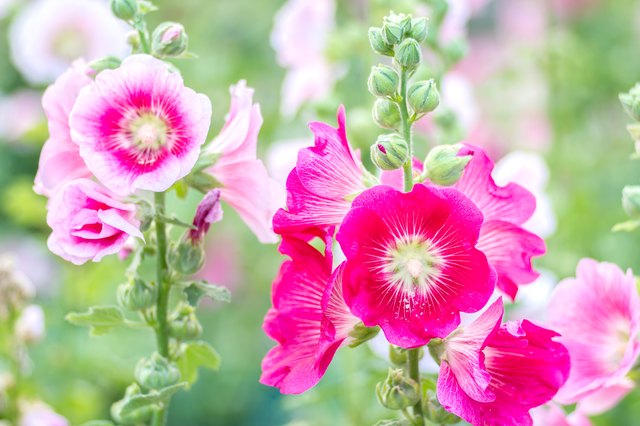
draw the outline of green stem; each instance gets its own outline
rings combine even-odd
[[[419,399],[413,407],[413,411],[415,423],[418,426],[424,426],[425,422],[422,406],[422,391],[419,367],[420,353],[420,348],[409,349],[407,353],[407,366],[409,377],[417,383],[419,391]]]
[[[408,147],[408,156],[407,161],[403,164],[404,188],[405,192],[410,192],[413,187],[413,169],[412,164],[413,152],[411,128],[412,124],[410,120],[407,104],[407,95],[408,73],[406,69],[402,69],[400,83],[400,93],[401,99],[399,103],[401,119],[401,129],[402,135],[406,142]]]

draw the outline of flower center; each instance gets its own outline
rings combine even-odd
[[[159,117],[151,113],[145,113],[130,122],[130,129],[133,146],[143,152],[156,151],[167,145],[167,127],[164,121]]]
[[[384,271],[388,274],[393,283],[407,291],[411,291],[418,290],[425,291],[436,281],[445,260],[440,256],[436,247],[429,240],[422,237],[413,235],[397,240],[395,246],[387,249]]]

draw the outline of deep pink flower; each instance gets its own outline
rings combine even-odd
[[[480,426],[531,426],[532,421],[529,411],[550,401],[567,379],[570,367],[569,354],[563,345],[555,341],[557,333],[540,327],[526,320],[500,324],[503,312],[502,302],[498,300],[473,323],[457,330],[444,340],[444,351],[437,386],[437,398],[444,408],[472,424]]]
[[[280,184],[270,177],[262,161],[257,159],[257,148],[258,134],[263,122],[259,104],[253,102],[253,89],[246,86],[246,82],[242,80],[236,85],[231,87],[231,106],[224,126],[218,135],[206,149],[209,153],[221,155],[209,172],[222,184],[221,198],[236,210],[262,243],[273,243],[278,240],[272,230],[271,222],[276,210],[284,204],[284,190]]]
[[[582,259],[577,266],[576,277],[564,280],[558,284],[551,297],[548,316],[549,325],[562,334],[561,342],[567,347],[571,356],[572,366],[569,379],[557,396],[556,400],[564,404],[577,402],[596,391],[621,384],[636,361],[640,352],[640,343],[637,338],[640,327],[640,301],[634,275],[629,269],[626,274],[617,266],[610,263],[599,263],[591,259]]]
[[[197,242],[202,241],[209,229],[211,224],[220,221],[224,215],[220,203],[221,193],[220,189],[215,189],[208,192],[197,207],[193,223],[196,229],[189,229],[189,237],[192,242]]]
[[[106,255],[118,253],[130,236],[143,238],[139,228],[139,222],[135,217],[135,206],[118,201],[110,191],[93,181],[86,179],[77,179],[66,184],[62,187],[50,198],[48,206],[47,223],[53,229],[48,241],[48,247],[54,253],[75,264],[82,264],[89,260],[98,261]]]
[[[208,98],[186,87],[179,73],[171,71],[167,64],[149,55],[134,55],[127,58],[118,69],[102,71],[96,78],[95,82],[82,90],[71,113],[69,121],[73,140],[80,146],[80,153],[90,170],[106,187],[119,194],[127,195],[139,189],[161,192],[166,190],[191,171],[200,153],[200,147],[206,138],[211,119],[211,104]]]
[[[315,137],[315,146],[299,150],[296,167],[291,171],[287,180],[287,199],[286,210],[280,209],[273,218],[274,230],[278,233],[297,232],[312,227],[326,227],[338,226],[351,207],[351,200],[365,189],[363,170],[359,160],[349,146],[346,135],[344,107],[340,107],[337,114],[338,128],[334,128],[326,124],[315,122],[309,125]]]
[[[267,313],[263,327],[268,336],[277,341],[278,345],[269,351],[262,363],[263,372],[260,380],[263,384],[278,387],[282,393],[291,394],[301,393],[316,385],[324,374],[337,349],[349,340],[349,332],[358,321],[350,312],[344,302],[342,294],[342,266],[331,273],[332,257],[330,250],[331,237],[325,239],[327,247],[324,255],[306,242],[293,236],[285,236],[280,247],[281,252],[292,259],[283,263],[273,286],[273,308]]]
[[[473,156],[455,187],[469,197],[482,212],[484,220],[477,248],[484,252],[498,275],[497,286],[512,299],[516,297],[518,285],[533,282],[539,275],[531,266],[531,258],[545,253],[546,249],[544,241],[536,235],[526,230],[522,226],[535,212],[535,197],[529,191],[517,184],[511,183],[503,187],[496,185],[491,175],[494,165],[482,149],[466,144],[459,154]]]
[[[81,61],[75,61],[73,66],[58,78],[54,84],[47,88],[42,99],[42,104],[47,117],[50,137],[44,145],[40,157],[38,170],[35,178],[34,191],[40,195],[50,196],[64,183],[77,178],[87,177],[91,175],[79,153],[79,146],[71,140],[69,125],[69,115],[82,88],[90,84],[92,80],[86,74],[86,65]]]
[[[403,193],[388,186],[379,185],[364,192],[356,198],[336,237],[347,259],[344,276],[344,298],[354,314],[360,318],[366,326],[380,325],[390,343],[406,348],[425,345],[432,337],[444,337],[460,323],[460,312],[476,312],[486,304],[495,287],[495,274],[483,253],[475,248],[483,216],[469,199],[454,189],[440,189],[417,184],[410,193]]]

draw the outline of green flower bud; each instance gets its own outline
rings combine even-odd
[[[382,29],[377,27],[371,27],[368,32],[368,36],[371,47],[373,51],[379,54],[387,56],[393,56],[393,46],[388,44],[385,40],[382,34]]]
[[[371,158],[373,163],[379,168],[383,170],[393,170],[401,168],[407,160],[409,155],[408,145],[402,137],[396,134],[388,134],[384,135],[380,135],[377,140],[376,143],[371,146]]]
[[[411,20],[411,28],[407,35],[411,38],[415,40],[419,43],[425,41],[427,34],[427,22],[426,18],[416,18]]]
[[[442,145],[434,147],[427,155],[424,166],[427,178],[432,182],[438,185],[447,186],[455,184],[461,176],[466,166],[471,159],[471,156],[457,156],[461,147],[458,143],[457,145]]]
[[[410,69],[415,69],[420,63],[422,59],[422,53],[419,45],[417,41],[411,38],[407,38],[395,48],[395,59],[399,64],[405,68]]]
[[[153,31],[152,38],[152,51],[154,55],[161,57],[174,57],[183,54],[188,49],[188,36],[181,24],[173,22],[163,22]]]
[[[620,101],[624,109],[631,118],[636,121],[640,121],[640,83],[637,83],[628,93],[620,94],[619,97]]]
[[[149,308],[155,305],[156,301],[156,288],[139,278],[135,278],[132,282],[121,284],[118,289],[117,294],[120,305],[129,310],[136,311]]]
[[[401,122],[400,109],[396,103],[379,97],[375,102],[373,108],[373,119],[380,127],[390,129],[399,129]]]
[[[111,0],[110,4],[112,12],[116,17],[122,20],[127,21],[131,21],[135,17],[138,12],[138,5],[137,0]]]
[[[362,322],[358,322],[349,333],[349,346],[353,348],[358,346],[368,341],[377,336],[380,330],[379,326],[369,327],[365,326]]]
[[[198,338],[202,333],[202,327],[195,314],[195,308],[187,304],[181,304],[177,309],[170,321],[170,334],[174,337],[180,340],[193,340]]]
[[[150,227],[154,219],[155,215],[154,209],[150,203],[147,200],[141,199],[137,203],[136,213],[136,217],[140,222],[140,228],[141,232],[146,232]]]
[[[127,387],[125,393],[125,397],[121,400],[113,404],[111,408],[111,413],[113,418],[118,424],[127,425],[137,425],[142,423],[146,423],[150,420],[154,412],[155,407],[151,405],[145,405],[125,415],[122,414],[122,407],[127,403],[128,399],[141,394],[141,390],[138,384],[134,383]]]
[[[388,375],[384,382],[379,382],[376,386],[376,394],[380,403],[385,407],[394,410],[401,410],[412,406],[420,400],[420,391],[417,383],[410,378],[405,376],[403,369],[393,369],[389,368]]]
[[[368,80],[368,89],[373,95],[381,97],[391,97],[395,95],[397,91],[399,81],[399,77],[396,71],[390,67],[383,65],[373,67]]]
[[[409,104],[415,113],[418,114],[428,113],[434,110],[439,104],[440,98],[435,81],[432,79],[427,81],[420,81],[413,84],[408,91],[408,100]]]
[[[441,360],[445,353],[445,348],[443,340],[439,338],[434,338],[430,340],[428,345],[428,349],[431,356],[436,362],[439,366]]]
[[[625,211],[631,218],[636,219],[640,218],[640,186],[634,186],[624,186],[622,193],[622,204]]]
[[[137,52],[141,51],[141,42],[139,33],[136,31],[132,31],[127,34],[126,42],[131,46],[133,52]]]
[[[390,344],[389,349],[389,356],[391,363],[397,366],[402,366],[406,365],[407,359],[407,350]]]
[[[168,257],[168,261],[172,268],[183,275],[192,275],[198,272],[204,264],[205,254],[202,244],[192,244],[188,237],[182,237],[178,244],[172,244]]]
[[[395,45],[399,43],[402,39],[404,34],[403,27],[400,23],[386,21],[382,27],[382,35],[385,41],[389,45]]]
[[[166,359],[157,353],[154,353],[150,359],[141,359],[138,363],[135,369],[135,378],[138,383],[143,389],[154,390],[162,389],[173,385],[179,382],[180,378],[180,373],[177,367]]]
[[[87,66],[87,75],[93,78],[102,71],[108,69],[115,69],[119,67],[121,63],[121,61],[118,57],[108,56],[91,62]]]

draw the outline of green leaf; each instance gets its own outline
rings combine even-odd
[[[165,403],[178,391],[186,387],[186,383],[182,382],[156,391],[152,391],[147,394],[141,394],[133,396],[121,402],[124,402],[119,408],[119,415],[122,417],[126,417],[133,414],[137,411],[149,406],[160,406]]]
[[[145,15],[151,12],[157,11],[158,7],[154,5],[151,1],[145,0],[139,0],[138,2],[138,6],[140,14]]]
[[[86,326],[90,327],[90,333],[94,336],[101,335],[107,333],[111,328],[124,325],[126,321],[122,312],[118,307],[112,306],[93,306],[95,307],[90,307],[88,312],[80,313],[73,312],[66,315],[66,320],[75,325],[80,326]]]
[[[191,306],[197,306],[201,297],[206,296],[214,300],[229,303],[231,300],[231,293],[227,288],[208,283],[207,281],[202,280],[200,281],[195,281],[182,283],[184,290],[183,290],[188,301]]]
[[[612,229],[613,232],[621,232],[619,231],[627,232],[631,232],[637,229],[640,225],[640,221],[632,220],[616,224]]]
[[[202,367],[217,371],[221,363],[221,358],[217,351],[207,343],[202,341],[198,341],[183,344],[181,352],[176,362],[181,373],[182,379],[186,381],[189,385],[194,383],[197,379],[198,375],[198,368]]]
[[[197,229],[193,224],[185,222],[181,220],[174,216],[169,217],[165,216],[159,216],[156,218],[168,224],[176,225],[182,227],[195,230]]]

